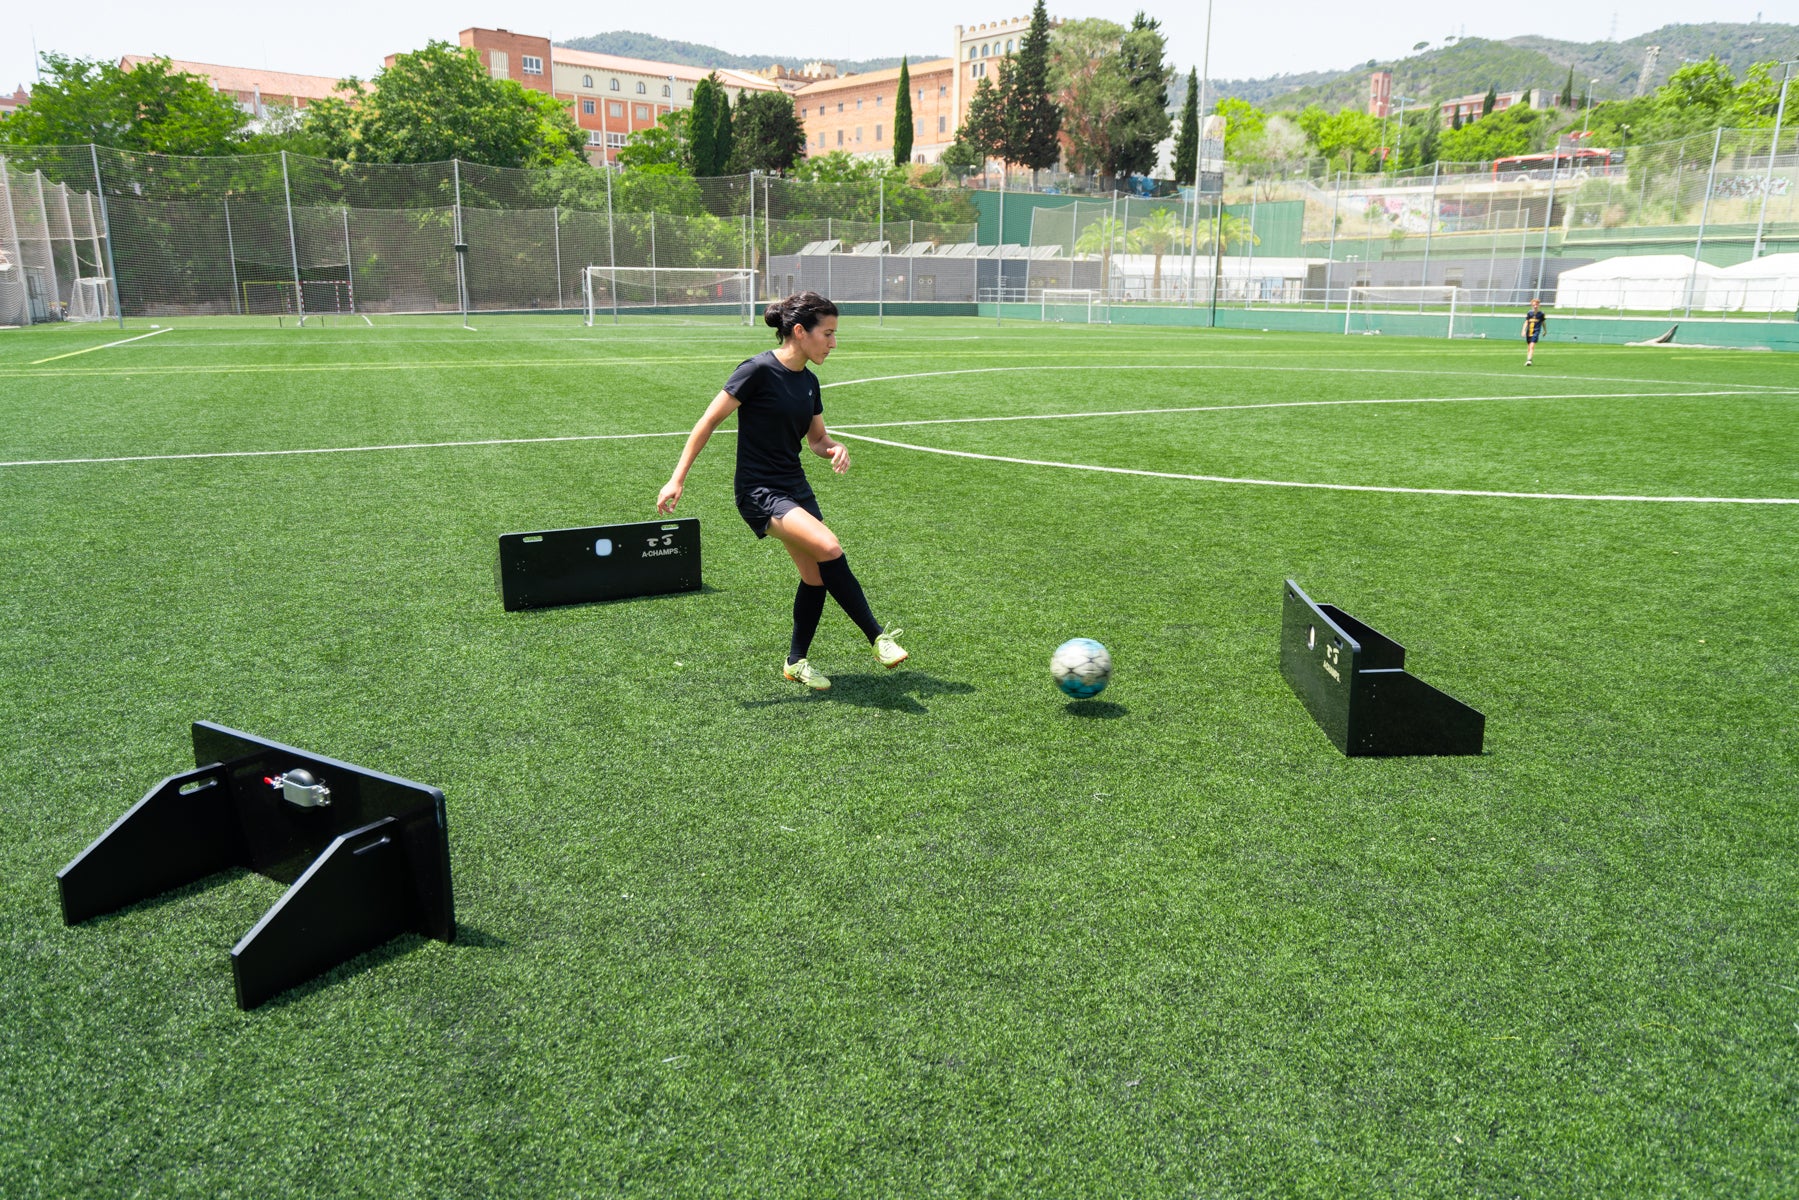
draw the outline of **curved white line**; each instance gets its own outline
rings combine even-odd
[[[1403,487],[1392,486],[1336,484],[1178,473],[992,455],[922,446],[859,434],[844,434],[854,440],[926,453],[978,460],[1083,471],[1189,481],[1320,490],[1473,497],[1562,500],[1769,505],[1799,505],[1799,498],[1751,498],[1655,496],[1510,492],[1491,490]]]

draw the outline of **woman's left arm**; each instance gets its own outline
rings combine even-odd
[[[829,435],[822,418],[822,414],[814,414],[806,436],[807,443],[814,454],[830,460],[833,471],[839,474],[847,473],[850,463],[849,452],[846,446],[838,442]]]

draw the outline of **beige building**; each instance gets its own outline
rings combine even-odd
[[[841,150],[856,156],[892,158],[893,148],[893,119],[898,96],[898,67],[822,80],[803,87],[793,97],[805,133],[807,155],[816,156]],[[952,140],[959,124],[951,97],[954,62],[945,58],[908,66],[914,130],[911,158],[915,163],[933,163]]]
[[[300,109],[317,100],[329,97],[339,92],[339,81],[331,77],[177,60],[169,60],[170,71],[207,78],[219,93],[233,100],[239,108],[258,119],[269,117],[271,108]],[[130,71],[143,64],[157,61],[158,56],[124,55],[117,64],[121,70]]]

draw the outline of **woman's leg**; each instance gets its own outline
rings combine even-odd
[[[802,509],[795,508],[782,517],[771,520],[768,530],[789,550],[804,583],[823,586],[873,643],[884,628],[873,616],[859,582],[849,568],[843,549],[834,534],[816,517]]]

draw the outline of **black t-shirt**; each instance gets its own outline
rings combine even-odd
[[[823,413],[819,381],[809,369],[792,371],[782,365],[772,349],[742,362],[726,382],[724,390],[740,402],[737,456],[734,485],[738,493],[752,487],[773,487],[801,499],[812,495],[799,458],[799,448],[815,415]]]
[[[1539,336],[1547,322],[1547,316],[1540,309],[1528,311],[1525,316],[1525,336]]]

